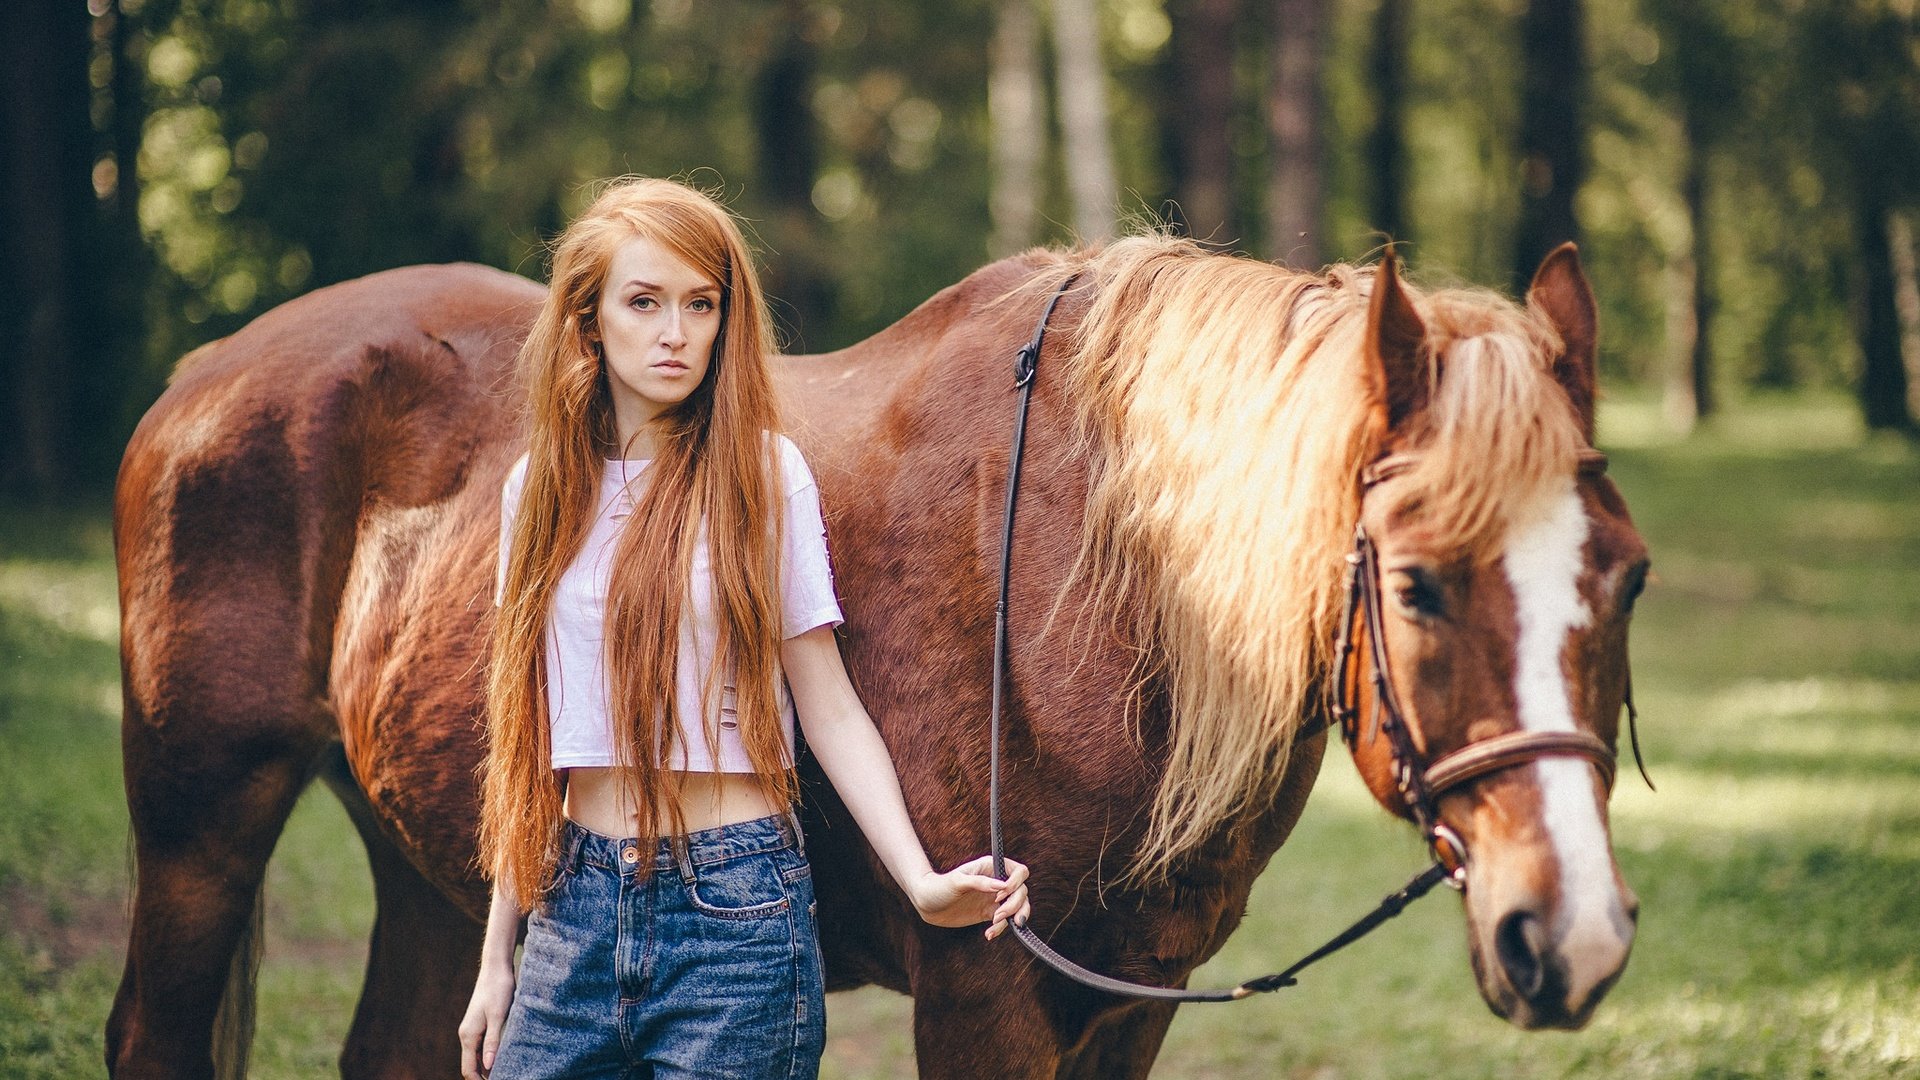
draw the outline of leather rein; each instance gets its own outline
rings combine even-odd
[[[1308,742],[1336,723],[1350,748],[1361,738],[1361,661],[1354,643],[1356,626],[1365,628],[1374,710],[1367,737],[1388,738],[1395,786],[1433,855],[1433,863],[1340,934],[1285,969],[1226,989],[1199,990],[1134,983],[1087,970],[1057,952],[1028,925],[1014,924],[1014,936],[1039,960],[1065,977],[1088,987],[1123,996],[1183,1002],[1229,1002],[1296,984],[1299,971],[1366,935],[1442,882],[1464,891],[1468,853],[1463,839],[1440,819],[1437,800],[1448,792],[1491,774],[1548,756],[1573,756],[1592,762],[1610,791],[1615,775],[1615,753],[1601,740],[1588,732],[1511,732],[1478,740],[1426,764],[1390,681],[1377,551],[1363,526],[1356,525],[1353,550],[1346,556],[1348,597],[1339,632],[1331,714],[1305,726],[1296,736],[1295,745]],[[1006,664],[1008,599],[1014,520],[1031,392],[1048,324],[1060,299],[1081,275],[1068,275],[1049,299],[1031,339],[1017,352],[1013,367],[1018,400],[1010,458],[999,569],[991,692],[989,813],[995,876],[1006,876],[1000,805],[1001,735]],[[1406,454],[1386,456],[1363,470],[1360,480],[1364,491],[1410,468],[1415,458]],[[1583,476],[1605,471],[1606,456],[1595,450],[1583,450],[1578,465]],[[1638,764],[1637,719],[1629,681],[1626,700],[1633,751]]]

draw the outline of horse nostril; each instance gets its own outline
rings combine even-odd
[[[1531,999],[1539,993],[1545,982],[1543,955],[1546,943],[1544,930],[1539,919],[1527,912],[1514,912],[1502,919],[1495,936],[1497,955],[1513,989],[1524,998]]]

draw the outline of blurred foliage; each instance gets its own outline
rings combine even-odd
[[[804,260],[826,286],[806,295],[824,310],[782,310],[782,323],[811,350],[841,346],[876,330],[988,259],[986,51],[995,13],[990,0],[537,0],[128,0],[129,60],[143,68],[149,101],[139,159],[141,228],[161,267],[150,287],[150,373],[301,291],[398,264],[469,258],[541,277],[543,244],[590,195],[592,180],[624,172],[683,176],[716,188],[755,225],[775,283],[788,264]],[[1653,379],[1669,361],[1671,306],[1690,302],[1674,268],[1690,248],[1693,225],[1678,191],[1685,147],[1679,116],[1689,100],[1706,116],[1722,378],[1742,385],[1840,384],[1859,366],[1849,320],[1857,163],[1871,159],[1899,207],[1913,204],[1919,90],[1912,0],[1777,0],[1708,4],[1666,0],[1588,0],[1591,175],[1577,202],[1605,322],[1603,361],[1614,378]],[[1428,280],[1505,281],[1518,195],[1515,155],[1519,0],[1420,0],[1410,6],[1408,257]],[[1169,198],[1164,131],[1169,15],[1162,0],[1103,0],[1118,170],[1138,213],[1159,214]],[[1373,2],[1334,4],[1325,66],[1329,249],[1343,260],[1374,252],[1362,142],[1373,113],[1366,63]],[[767,182],[768,117],[807,116],[814,163],[808,205],[783,205]],[[1229,132],[1240,162],[1238,218],[1257,234],[1266,130],[1250,105]],[[759,100],[773,59],[797,56],[808,100],[783,111]],[[1068,241],[1058,160],[1048,169],[1044,243]],[[1250,47],[1240,80],[1254,101],[1266,75]],[[112,57],[95,56],[94,85],[105,87]]]

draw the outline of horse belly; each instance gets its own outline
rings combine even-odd
[[[331,688],[346,766],[373,822],[421,874],[477,919],[485,917],[488,886],[474,868],[479,799],[476,771],[484,752],[487,639],[490,634],[497,500],[483,497],[489,485],[475,484],[455,498],[425,507],[376,509],[363,522],[336,631]],[[475,470],[497,480],[495,470]]]

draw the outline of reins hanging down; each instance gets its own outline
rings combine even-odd
[[[1350,746],[1359,735],[1359,664],[1352,642],[1357,618],[1368,634],[1376,730],[1388,736],[1395,782],[1435,861],[1344,931],[1283,970],[1226,989],[1196,990],[1134,983],[1093,972],[1060,955],[1028,925],[1015,924],[1014,936],[1038,960],[1076,983],[1117,995],[1180,1002],[1227,1002],[1297,984],[1298,972],[1373,931],[1443,881],[1463,889],[1467,854],[1464,841],[1438,818],[1437,800],[1444,792],[1488,774],[1545,756],[1577,756],[1593,762],[1610,788],[1614,777],[1615,754],[1601,740],[1587,733],[1515,732],[1471,743],[1423,767],[1409,728],[1388,680],[1377,558],[1366,530],[1356,525],[1355,548],[1348,556],[1348,599],[1339,636],[1332,715]],[[1000,804],[1001,731],[1008,631],[1008,601],[1014,521],[1030,399],[1047,327],[1060,300],[1080,276],[1077,271],[1064,279],[1046,304],[1031,339],[1017,353],[1014,364],[1017,405],[1010,457],[999,568],[991,683],[989,816],[991,849],[996,877],[1006,875]],[[1369,488],[1403,470],[1411,460],[1397,455],[1375,463],[1362,474],[1361,483]],[[1584,451],[1580,463],[1581,472],[1604,471],[1606,458],[1596,451]],[[1324,718],[1301,729],[1295,744],[1315,738],[1330,725]],[[1632,741],[1639,761],[1636,730]]]
[[[1038,960],[1070,979],[1090,987],[1123,996],[1187,1002],[1216,1002],[1236,1000],[1295,984],[1298,971],[1358,939],[1391,918],[1453,873],[1437,861],[1334,939],[1282,971],[1248,981],[1234,988],[1218,990],[1193,990],[1134,983],[1093,972],[1060,955],[1028,925],[1015,924],[1014,935]],[[991,695],[989,809],[992,857],[996,876],[1006,876],[1000,809],[1000,739],[1007,635],[1007,613],[1014,518],[1032,387],[1049,320],[1060,299],[1079,277],[1077,272],[1067,277],[1051,297],[1029,342],[1017,354],[1014,366],[1018,400],[1010,459],[998,581]]]

